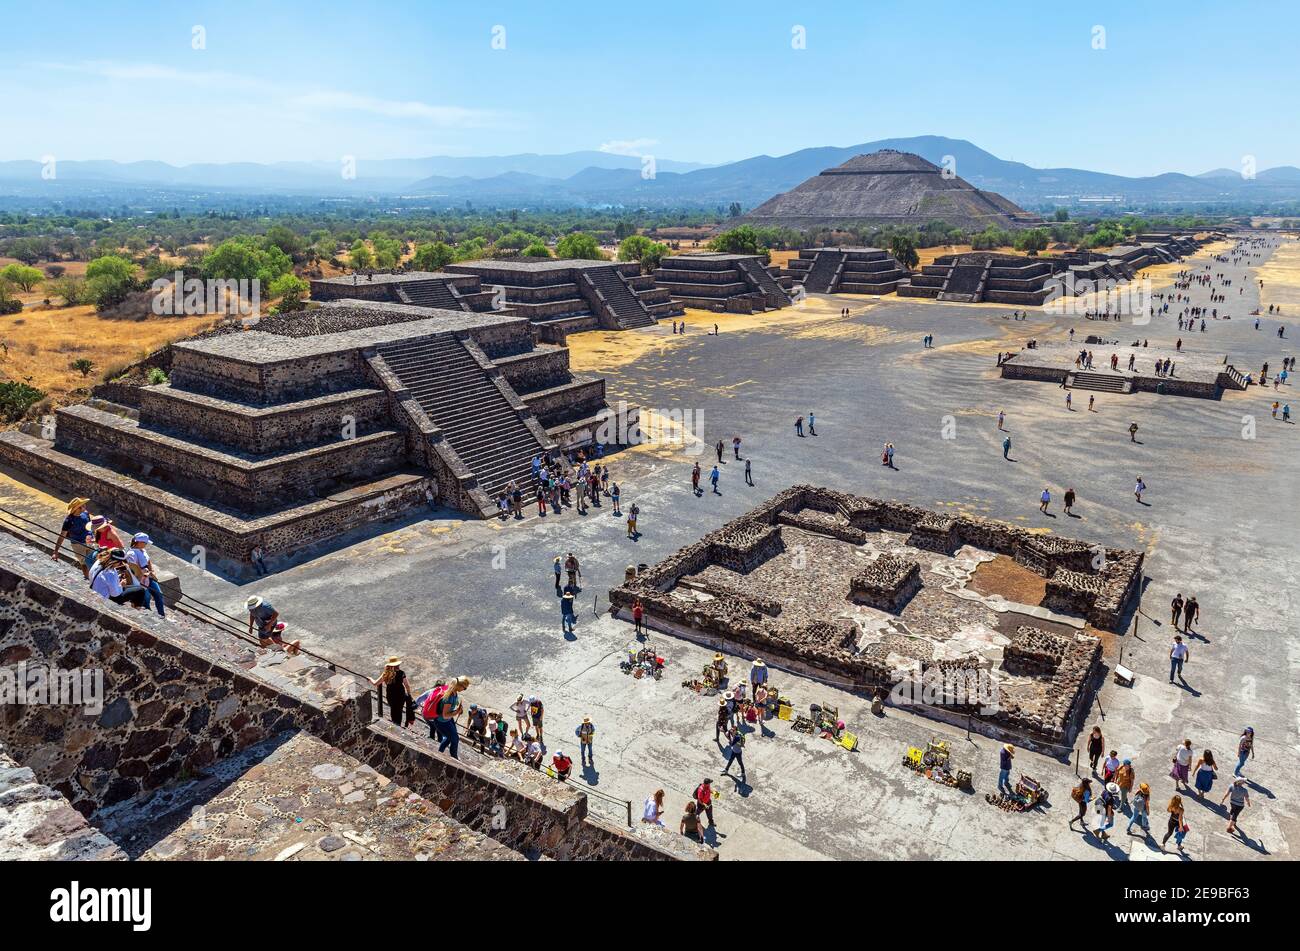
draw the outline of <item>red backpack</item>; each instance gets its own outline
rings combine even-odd
[[[448,690],[448,685],[438,685],[428,692],[425,696],[421,711],[421,717],[427,721],[436,718],[439,703]]]

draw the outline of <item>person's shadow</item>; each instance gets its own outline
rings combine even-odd
[[[582,766],[582,778],[588,785],[595,786],[599,784],[599,773],[594,766],[594,762]]]

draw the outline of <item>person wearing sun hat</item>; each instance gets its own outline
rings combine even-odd
[[[1009,780],[1013,760],[1014,748],[1012,744],[1006,743],[999,752],[1000,762],[999,766],[998,791],[1006,790],[1012,793],[1014,790]]]
[[[99,549],[123,549],[127,547],[118,534],[111,520],[102,515],[95,515],[90,518],[88,526],[89,530],[88,538],[93,539],[94,546]]]
[[[146,533],[140,532],[132,536],[130,549],[127,553],[127,560],[133,573],[145,591],[145,603],[146,609],[152,600],[160,617],[166,618],[163,594],[150,558],[146,550],[152,543],[150,538]]]
[[[89,499],[78,497],[69,501],[66,508],[66,514],[51,557],[57,561],[61,545],[66,540],[81,566],[84,578],[89,579],[90,551],[85,541],[90,533],[89,525],[91,516],[87,508]]]
[[[1126,834],[1131,834],[1132,827],[1136,824],[1143,830],[1144,838],[1148,837],[1150,830],[1149,822],[1150,806],[1150,789],[1148,783],[1140,783],[1132,801],[1132,814],[1126,830]]]
[[[756,691],[759,686],[767,683],[769,672],[767,667],[761,658],[756,658],[752,663],[749,678],[752,690]]]
[[[267,601],[262,597],[253,595],[247,598],[245,602],[245,607],[249,614],[249,623],[248,632],[250,636],[256,636],[261,640],[269,639],[274,628],[279,619],[278,611]]]
[[[388,706],[390,717],[393,723],[400,727],[409,726],[414,722],[415,716],[414,700],[406,674],[401,668],[401,659],[396,656],[389,656],[379,677],[371,680],[372,685],[384,691],[384,699]]]

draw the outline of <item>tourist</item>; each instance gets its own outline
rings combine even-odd
[[[488,714],[486,709],[475,704],[471,704],[467,716],[467,731],[469,736],[481,753],[485,752],[488,740],[487,731]]]
[[[1087,745],[1087,750],[1092,774],[1097,775],[1098,764],[1105,750],[1105,744],[1103,735],[1099,726],[1094,726],[1090,734]]]
[[[522,694],[520,694],[510,708],[515,717],[519,733],[524,734],[528,732],[529,720],[529,704]]]
[[[1141,476],[1139,475],[1135,481],[1134,490],[1135,498],[1138,503],[1142,503],[1142,494],[1146,489],[1146,485]]]
[[[1132,802],[1132,813],[1125,833],[1131,835],[1132,825],[1137,824],[1143,830],[1144,838],[1150,833],[1149,817],[1150,809],[1150,790],[1147,783],[1140,784]]]
[[[517,729],[510,729],[509,734],[510,738],[505,750],[504,754],[507,758],[511,758],[523,762],[527,749],[527,742],[521,738],[520,733]]]
[[[810,436],[816,436],[817,434],[815,430],[815,417],[814,413],[810,411],[807,416],[808,422],[808,432]]]
[[[1111,750],[1102,763],[1101,778],[1104,783],[1111,782],[1120,766],[1122,765],[1115,750]]]
[[[522,759],[525,764],[535,769],[540,770],[544,757],[544,748],[540,741],[531,734],[526,734],[524,738],[526,744]]]
[[[1095,400],[1095,394],[1090,394],[1088,402],[1088,412],[1094,412]]]
[[[57,561],[60,549],[65,540],[69,542],[69,547],[80,566],[85,579],[89,580],[90,560],[90,549],[85,542],[91,533],[90,526],[91,516],[87,507],[90,499],[82,498],[74,498],[67,503],[66,515],[55,543],[51,558]]]
[[[1243,810],[1249,806],[1250,802],[1246,780],[1236,776],[1221,800],[1220,806],[1230,799],[1229,820],[1226,830],[1229,834],[1235,834],[1237,830],[1237,822]]]
[[[1244,731],[1239,739],[1238,748],[1238,761],[1234,771],[1234,776],[1239,777],[1248,759],[1253,758],[1253,754],[1254,732],[1253,727],[1247,727]]]
[[[1129,795],[1135,780],[1135,772],[1130,759],[1125,758],[1115,772],[1114,781],[1119,788],[1121,800],[1121,808],[1127,811],[1129,807]]]
[[[574,607],[575,597],[572,591],[566,590],[561,597],[562,627],[562,633],[569,635],[573,634],[576,621],[575,609]]]
[[[646,632],[643,623],[644,609],[642,601],[638,598],[636,598],[632,607],[632,615],[634,622],[634,632],[638,639],[644,638]]]
[[[767,684],[769,677],[769,671],[767,666],[762,659],[757,658],[752,662],[749,676],[749,680],[752,691],[756,694],[759,687]]]
[[[250,552],[249,556],[250,562],[253,566],[257,576],[261,577],[269,574],[269,569],[265,562],[263,549],[259,546],[255,546]]]
[[[1166,833],[1161,842],[1161,852],[1166,851],[1165,846],[1172,834],[1174,838],[1176,847],[1181,852],[1183,851],[1182,842],[1188,830],[1184,816],[1185,810],[1181,796],[1174,794],[1167,805],[1168,819],[1168,825]]]
[[[546,516],[546,496],[543,487],[539,484],[535,491],[535,499],[538,511],[538,515],[542,517]]]
[[[1011,438],[1009,435],[1003,438],[1002,448],[1004,459],[1009,459],[1009,453],[1011,446]]]
[[[542,701],[538,698],[534,696],[529,698],[528,705],[528,712],[532,725],[536,732],[538,741],[544,743],[543,719],[544,713],[544,706]]]
[[[718,700],[718,707],[715,724],[715,744],[720,745],[720,737],[723,732],[729,728],[730,712],[728,701],[723,697]]]
[[[686,803],[684,814],[679,824],[679,833],[697,842],[703,843],[701,823],[698,814],[698,808],[695,800],[691,800]]]
[[[1048,487],[1044,487],[1040,496],[1040,512],[1048,515],[1048,509],[1051,499],[1050,491]]]
[[[576,557],[573,552],[569,552],[564,564],[564,567],[567,574],[568,584],[569,588],[575,593],[581,590],[577,583],[581,575],[580,565]]]
[[[166,617],[163,593],[151,560],[146,550],[151,543],[150,537],[141,531],[132,537],[131,547],[127,554],[128,566],[145,592],[145,606],[147,609],[152,599],[159,617]]]
[[[795,427],[796,436],[800,437],[804,437],[803,426],[803,417],[799,416],[796,420]]]
[[[1177,629],[1179,625],[1182,609],[1184,602],[1181,592],[1178,592],[1171,602],[1171,624]]]
[[[558,596],[562,595],[563,591],[561,582],[563,570],[563,564],[561,555],[556,555],[553,560],[552,571],[553,569],[555,593]]]
[[[571,758],[567,757],[562,750],[557,750],[552,760],[552,766],[556,774],[556,778],[562,782],[566,782],[571,774],[572,764]]]
[[[1115,782],[1105,783],[1102,793],[1098,799],[1096,808],[1098,813],[1097,832],[1098,838],[1104,841],[1109,839],[1108,830],[1113,827],[1115,810],[1119,789]]]
[[[715,447],[716,451],[717,460],[720,465],[723,461],[723,457],[724,447],[723,440],[719,439]]]
[[[1175,635],[1169,654],[1170,662],[1170,669],[1169,682],[1173,683],[1176,676],[1185,683],[1185,679],[1183,675],[1183,667],[1189,660],[1189,648],[1183,641],[1181,635]]]
[[[614,482],[608,493],[612,501],[613,509],[612,514],[615,516],[622,516],[620,508],[621,490],[617,482]]]
[[[892,442],[888,442],[885,446],[886,465],[892,469],[895,468],[894,462],[895,448]]]
[[[732,446],[735,460],[740,460],[741,458],[740,451],[742,443],[741,437],[737,435],[732,438]]]
[[[596,730],[589,716],[586,716],[575,732],[580,744],[580,759],[583,766],[594,766],[594,737]]]
[[[1014,748],[1012,744],[1006,743],[999,752],[998,791],[1014,792],[1014,788],[1010,782],[1010,774],[1013,764]]]
[[[745,481],[748,486],[753,487],[754,483],[752,475],[751,459],[745,458],[744,475]]]
[[[1205,749],[1193,768],[1192,772],[1194,787],[1199,798],[1210,792],[1217,777],[1217,765],[1211,750]]]
[[[664,790],[660,788],[645,800],[642,819],[643,823],[662,827],[664,823],[662,819]]]
[[[1075,823],[1079,822],[1085,836],[1089,834],[1086,819],[1087,809],[1092,797],[1091,782],[1088,778],[1084,778],[1071,790],[1071,796],[1078,806],[1078,814],[1068,822],[1068,826],[1072,828]]]
[[[1128,431],[1130,432],[1131,442],[1136,442],[1136,433],[1138,430],[1138,425],[1136,422],[1132,422],[1130,426]]]
[[[997,418],[997,427],[1000,432],[1004,430],[1005,415],[1004,411],[999,411]]]
[[[701,468],[698,461],[693,464],[691,479],[693,494],[698,497],[702,494],[700,487]]]
[[[436,734],[440,741],[438,749],[440,753],[449,750],[452,758],[458,758],[459,738],[456,721],[462,711],[459,695],[472,683],[468,677],[459,676],[452,679],[437,702],[435,720],[433,726]]]
[[[722,775],[728,775],[733,764],[738,764],[741,772],[740,779],[741,784],[746,784],[746,772],[743,757],[743,750],[745,739],[743,734],[739,727],[734,727],[729,735],[729,745],[726,751],[728,759]]]
[[[637,527],[640,509],[636,503],[633,503],[629,509],[627,517],[627,537],[631,538],[635,541],[639,536],[638,527]]]
[[[91,573],[91,587],[94,592],[116,604],[130,603],[137,609],[144,609],[147,603],[145,589],[135,582],[128,567],[126,552],[119,548],[108,548],[99,550],[96,564]]]
[[[295,640],[291,645],[284,645],[279,633],[283,631],[282,626],[278,632],[276,628],[279,621],[279,614],[271,604],[260,596],[250,596],[245,603],[249,616],[248,635],[254,636],[255,630],[261,646],[265,648],[277,644],[290,648],[286,652],[292,654],[297,653],[300,642]]]
[[[400,727],[409,727],[415,720],[415,705],[406,674],[401,668],[401,659],[396,656],[390,656],[378,678],[371,679],[372,686],[382,690],[392,723]]]
[[[1175,789],[1190,789],[1188,782],[1192,760],[1192,744],[1190,739],[1185,739],[1182,744],[1176,746],[1173,754],[1170,775],[1175,781]]]
[[[710,778],[704,778],[693,792],[693,799],[696,804],[699,813],[707,816],[710,829],[715,827],[713,808],[713,799],[714,795]]]
[[[1199,605],[1195,596],[1193,594],[1184,605],[1183,626],[1184,633],[1192,633],[1192,627],[1193,623],[1199,620]]]
[[[1068,411],[1072,411],[1072,392],[1067,391],[1065,402],[1065,406]]]
[[[721,494],[718,488],[720,473],[719,467],[715,465],[712,469],[710,475],[710,480],[713,494],[717,495]]]

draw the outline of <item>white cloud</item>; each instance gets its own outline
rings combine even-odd
[[[644,154],[646,149],[658,144],[659,140],[647,138],[639,138],[627,140],[614,140],[606,142],[599,146],[599,151],[604,153],[638,157]]]

